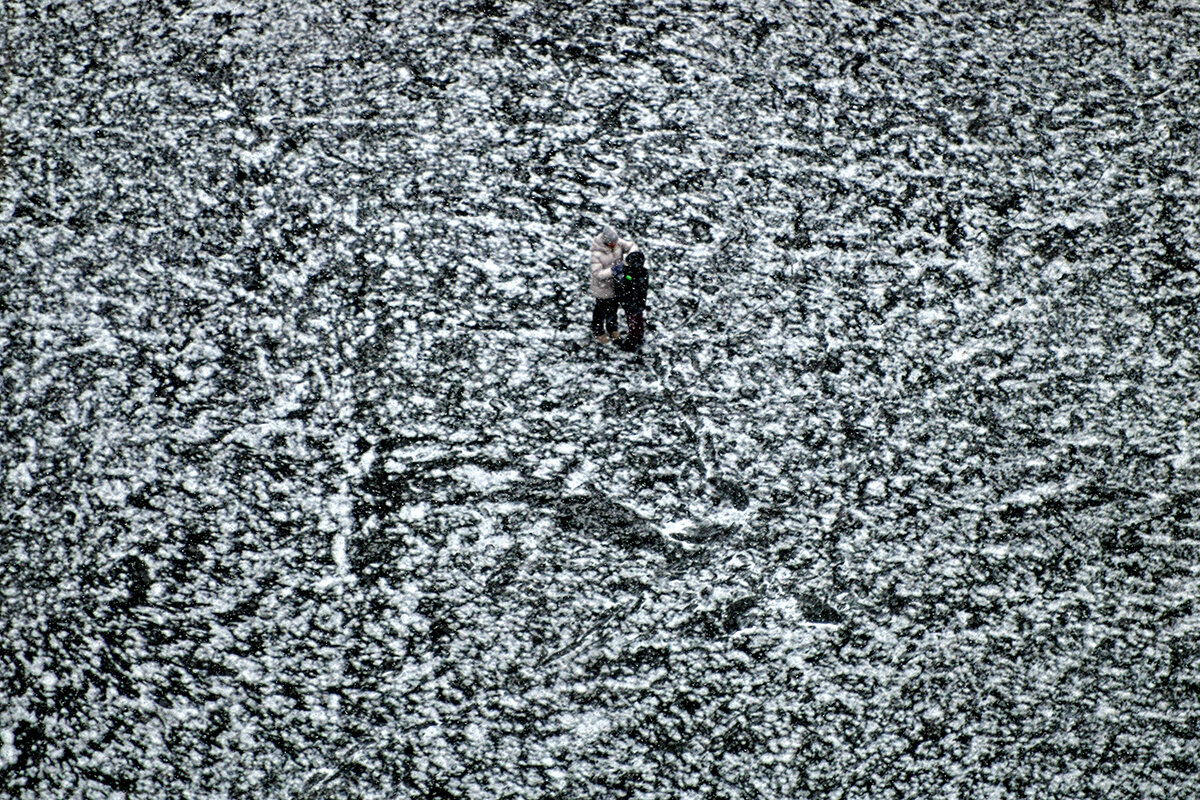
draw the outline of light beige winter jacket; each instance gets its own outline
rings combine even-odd
[[[612,278],[612,267],[629,254],[638,249],[634,242],[620,238],[611,248],[605,244],[601,233],[593,239],[591,246],[590,265],[591,273],[590,292],[596,299],[606,299],[614,297],[615,289]]]

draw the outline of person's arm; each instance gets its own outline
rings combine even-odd
[[[611,279],[612,275],[611,266],[604,264],[602,257],[604,251],[594,248],[591,252],[591,275],[597,280],[602,280]]]

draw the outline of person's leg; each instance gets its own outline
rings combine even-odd
[[[591,325],[591,333],[594,338],[599,338],[605,334],[605,316],[606,312],[604,306],[605,301],[597,298],[594,303]]]
[[[634,350],[640,347],[644,338],[644,315],[642,309],[633,309],[626,307],[626,317],[628,328],[627,334],[622,344],[625,349]]]
[[[597,299],[594,306],[591,327],[592,336],[605,344],[610,337],[615,338],[617,333],[617,311],[619,304],[617,300],[612,298]]]
[[[615,340],[619,337],[618,318],[619,301],[615,298],[604,301],[608,303],[607,312],[605,318],[605,328],[610,337]]]

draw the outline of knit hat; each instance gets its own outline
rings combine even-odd
[[[601,238],[603,243],[610,244],[617,242],[619,238],[617,231],[610,225],[606,225],[601,232]]]

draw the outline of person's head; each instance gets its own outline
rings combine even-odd
[[[606,225],[601,232],[601,239],[605,246],[611,248],[617,244],[619,237],[617,231],[610,225]]]
[[[640,251],[635,251],[626,256],[625,261],[627,267],[634,269],[641,268],[644,264],[644,254]]]

